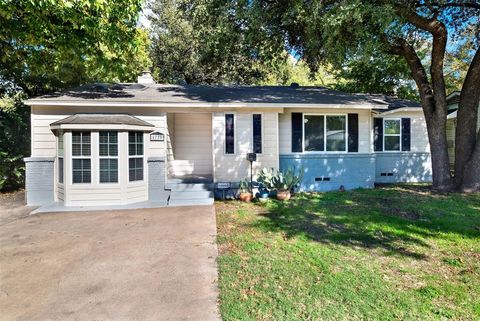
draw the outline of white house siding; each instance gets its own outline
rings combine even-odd
[[[428,138],[427,128],[424,116],[422,111],[407,111],[403,112],[399,112],[390,114],[384,117],[387,118],[411,118],[411,153],[430,153],[429,143]],[[377,117],[383,117],[381,115]]]
[[[214,180],[217,182],[237,182],[250,176],[250,164],[246,159],[246,154],[253,151],[252,134],[252,118],[253,113],[261,113],[263,132],[262,154],[257,154],[257,160],[254,164],[254,178],[260,169],[265,167],[270,168],[278,168],[279,164],[278,151],[278,113],[258,110],[254,112],[248,111],[239,111],[233,112],[235,115],[235,154],[230,155],[225,153],[225,114],[230,112],[214,112],[212,115],[213,137],[214,173]]]
[[[58,166],[55,160],[55,200],[64,202],[68,206],[111,205],[126,204],[148,200],[148,178],[147,161],[149,157],[165,157],[165,142],[150,142],[148,134],[144,134],[144,180],[139,182],[128,182],[128,164],[127,153],[128,135],[126,131],[119,131],[119,184],[98,184],[98,157],[92,156],[92,182],[88,184],[71,184],[71,157],[71,133],[67,131],[64,136],[64,165],[65,171],[64,184],[58,184]],[[76,113],[128,113],[154,125],[156,130],[165,134],[166,126],[165,112],[149,108],[141,108],[129,109],[102,107],[69,107],[47,106],[33,106],[32,110],[31,123],[32,157],[57,157],[57,138],[50,129],[50,124]],[[98,131],[92,131],[92,155],[98,155]]]
[[[325,109],[285,109],[284,113],[279,115],[279,130],[280,134],[279,139],[279,149],[281,155],[292,154],[299,154],[291,152],[291,112],[311,113],[326,114],[324,115],[340,114],[357,113],[359,116],[359,153],[370,153],[372,149],[371,144],[371,110],[351,109],[343,109],[339,110]]]
[[[408,152],[376,152],[376,175],[375,182],[380,183],[413,182],[430,182],[432,179],[432,172],[430,152],[427,129],[423,111],[400,111],[384,116],[386,118],[411,118],[411,150]],[[382,114],[376,117],[383,117]]]

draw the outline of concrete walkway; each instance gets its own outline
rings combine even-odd
[[[0,320],[219,320],[217,305],[216,231],[215,210],[213,206],[186,207],[117,211],[53,213],[22,217],[0,226]]]

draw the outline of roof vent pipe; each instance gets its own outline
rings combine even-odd
[[[141,75],[138,76],[137,83],[140,84],[154,84],[155,82],[150,72],[151,71],[143,71]]]
[[[300,85],[296,82],[292,82],[290,85],[291,88],[298,88],[299,86]]]

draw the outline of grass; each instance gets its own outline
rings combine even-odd
[[[220,311],[225,320],[480,320],[480,195],[435,195],[423,186],[398,185],[379,189],[317,194],[299,194],[292,200],[284,203],[272,200],[264,204],[251,204],[236,202],[217,202],[218,237],[220,256],[218,261],[220,273]]]

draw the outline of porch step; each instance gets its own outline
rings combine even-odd
[[[172,191],[170,194],[170,200],[175,199],[203,199],[211,197],[213,197],[213,192],[209,191],[205,191],[199,190],[201,191]]]
[[[213,188],[213,184],[209,183],[181,183],[175,182],[173,183],[169,180],[166,187],[171,190],[168,205],[171,206],[180,206],[209,205],[213,204],[214,200],[214,196],[211,190]]]
[[[212,198],[202,199],[193,200],[189,199],[183,200],[184,199],[170,200],[169,202],[169,206],[190,206],[209,205],[213,205],[214,201],[213,196]]]
[[[166,190],[167,189],[173,192],[180,192],[199,191],[209,191],[213,189],[213,183],[172,183],[169,181],[166,186]]]

